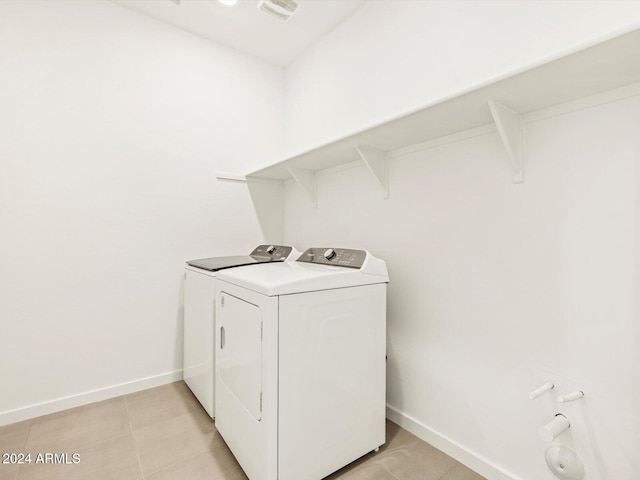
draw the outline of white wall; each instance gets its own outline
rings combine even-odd
[[[390,198],[385,201],[373,178],[357,163],[318,175],[318,207],[314,209],[295,183],[285,187],[285,241],[297,245],[338,246],[368,249],[387,261],[391,279],[388,294],[388,341],[387,402],[399,419],[491,479],[553,480],[543,457],[545,447],[536,430],[559,412],[566,413],[573,427],[557,441],[575,448],[587,468],[586,480],[632,479],[640,477],[640,454],[638,450],[640,375],[638,370],[640,295],[640,168],[640,141],[636,131],[640,121],[640,97],[636,97],[524,125],[526,178],[524,184],[514,184],[497,132],[393,159],[390,165]],[[556,384],[554,394],[530,402],[528,392],[551,378]],[[578,388],[584,390],[586,399],[563,407],[554,400],[555,396]]]
[[[0,424],[182,377],[182,344],[181,280],[185,259],[246,252],[266,240],[246,186],[215,181],[215,173],[251,170],[251,161],[281,149],[284,71],[105,1],[64,1],[20,2],[2,1],[0,5],[0,276]],[[267,241],[276,242],[281,238],[281,206],[276,195]]]
[[[286,70],[286,146],[290,152],[297,153],[376,124],[424,105],[430,104],[533,66],[640,26],[640,2],[608,1],[455,1],[394,1],[369,1],[337,28],[311,47]]]

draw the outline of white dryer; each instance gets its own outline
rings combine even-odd
[[[297,261],[247,267],[220,272],[216,288],[216,326],[218,333],[216,348],[216,426],[250,480],[319,480],[385,443],[386,286],[388,278],[385,262],[362,250],[310,248]]]
[[[215,286],[217,274],[220,270],[241,266],[267,263],[297,258],[300,252],[288,246],[260,245],[253,250],[250,255],[217,257],[188,261],[185,273],[184,296],[184,328],[183,379],[210,416],[214,417],[215,328]]]

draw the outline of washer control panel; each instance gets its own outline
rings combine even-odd
[[[275,261],[280,260],[285,260],[291,253],[292,247],[288,246],[272,245],[259,245],[250,254],[252,257],[269,258]]]
[[[366,251],[362,250],[335,248],[309,248],[303,253],[297,261],[302,262],[337,266],[360,269],[363,265],[367,255]]]

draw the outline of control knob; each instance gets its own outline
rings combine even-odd
[[[272,245],[271,245],[269,246],[268,246],[266,251],[267,251],[268,254],[272,254],[276,251],[276,247]]]
[[[336,253],[334,249],[330,248],[326,250],[323,255],[324,255],[325,259],[329,260],[333,259],[336,255]]]

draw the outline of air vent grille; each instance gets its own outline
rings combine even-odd
[[[281,20],[288,20],[295,12],[300,5],[294,0],[259,0],[258,4],[258,8],[262,11]]]
[[[272,4],[276,6],[286,10],[292,13],[298,8],[298,6],[297,2],[290,0],[270,0]]]

